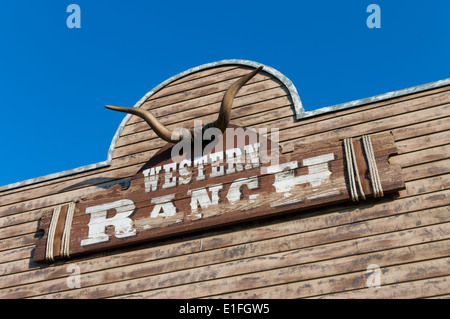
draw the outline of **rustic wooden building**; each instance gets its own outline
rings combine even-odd
[[[375,153],[386,144],[392,144],[383,156],[395,172],[379,171],[383,186],[389,178],[396,186],[381,196],[370,196],[365,200],[321,201],[320,205],[305,206],[272,214],[266,209],[255,218],[244,218],[249,212],[238,205],[234,213],[239,223],[229,218],[225,222],[186,229],[165,227],[164,236],[108,247],[108,242],[96,250],[59,258],[38,260],[37,255],[48,257],[50,224],[57,208],[68,214],[71,204],[105,194],[119,194],[132,185],[133,179],[148,161],[167,144],[138,116],[126,115],[116,132],[104,162],[0,187],[0,298],[430,298],[450,296],[450,191],[450,80],[445,80],[308,112],[304,111],[294,85],[278,71],[267,66],[238,91],[232,109],[231,124],[253,130],[278,129],[278,139],[283,159],[321,146],[338,147],[348,138],[372,137]],[[144,96],[134,107],[151,111],[168,128],[193,127],[196,119],[208,124],[215,120],[225,91],[238,79],[258,67],[257,63],[241,60],[226,60],[193,68],[165,81]],[[65,226],[57,222],[53,237],[59,238],[58,247],[64,246]],[[349,198],[349,175],[341,195]],[[74,220],[82,214],[87,215],[85,211],[75,211]],[[374,193],[371,185],[365,185],[366,193]],[[77,237],[76,222],[70,236]],[[148,191],[148,206],[153,195]]]

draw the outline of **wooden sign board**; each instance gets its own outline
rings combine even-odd
[[[318,144],[298,146],[290,155],[280,155],[277,144],[247,129],[242,129],[248,136],[243,145],[234,148],[234,141],[225,134],[215,141],[214,149],[197,157],[183,155],[175,160],[173,154],[174,144],[167,144],[142,167],[131,180],[130,186],[125,190],[118,185],[72,204],[60,206],[42,218],[39,228],[45,232],[35,247],[34,258],[35,262],[51,261],[55,258],[71,257],[86,253],[207,229],[224,225],[339,203],[353,200],[350,191],[348,169],[342,140],[328,141]],[[397,151],[390,132],[371,136],[373,152],[383,192],[387,193],[404,188],[400,167],[389,164],[388,158]],[[360,138],[353,139],[354,153],[356,157],[361,185],[366,198],[374,197],[373,179],[369,171],[368,161]]]

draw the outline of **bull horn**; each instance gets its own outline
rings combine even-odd
[[[125,107],[117,106],[105,105],[106,108],[113,110],[132,114],[142,118],[142,119],[146,121],[148,125],[152,128],[159,137],[168,142],[172,143],[176,143],[180,141],[183,136],[181,132],[173,132],[168,129],[149,111],[134,107]]]
[[[167,142],[172,143],[177,143],[183,139],[183,136],[188,135],[193,139],[192,129],[189,135],[186,129],[177,129],[173,131],[168,129],[150,112],[146,110],[134,107],[126,107],[105,105],[106,108],[117,111],[135,115],[143,119],[155,132],[158,136]],[[223,133],[228,125],[230,120],[232,103],[235,96],[239,90],[241,88],[264,67],[261,66],[244,76],[230,86],[223,97],[218,118],[215,122],[205,125],[203,129],[210,127],[214,127],[219,128]]]
[[[261,70],[262,70],[263,66],[259,66],[259,67],[241,78],[230,86],[223,97],[219,113],[218,119],[214,122],[207,125],[207,127],[215,127],[220,129],[222,133],[225,131],[230,121],[232,104],[236,94],[245,84]]]

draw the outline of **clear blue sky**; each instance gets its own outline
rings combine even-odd
[[[450,0],[410,1],[353,0],[339,1],[259,1],[229,0],[225,1],[73,0],[0,0],[0,144],[0,186],[99,162],[105,160],[111,140],[124,115],[104,108],[105,104],[132,106],[147,92],[166,79],[192,67],[224,59],[248,59],[273,67],[288,77],[295,84],[306,111],[444,79],[450,77]],[[381,29],[368,29],[366,7],[372,3],[379,4],[381,11]],[[66,24],[68,4],[79,4],[81,11],[81,29],[69,29]]]

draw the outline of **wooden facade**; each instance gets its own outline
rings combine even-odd
[[[302,118],[295,93],[275,72],[260,72],[239,91],[233,105],[231,123],[248,129],[277,128],[282,153],[287,156],[302,147],[381,133],[391,133],[398,153],[389,159],[390,163],[401,167],[404,188],[381,198],[336,204],[208,229],[112,249],[108,249],[47,264],[33,262],[34,247],[42,234],[38,231],[40,219],[57,205],[67,204],[110,189],[117,184],[126,185],[148,160],[166,144],[139,117],[131,116],[118,131],[110,162],[106,165],[55,176],[0,189],[0,298],[324,298],[438,298],[450,296],[450,106],[450,84],[433,86],[350,107],[344,107]],[[193,70],[164,83],[141,101],[139,107],[150,110],[167,127],[193,127],[196,119],[208,124],[216,118],[222,96],[230,84],[254,68],[248,64],[229,62]],[[378,284],[369,286],[372,265],[379,267]],[[74,280],[74,269],[79,270],[75,287],[69,283]]]

